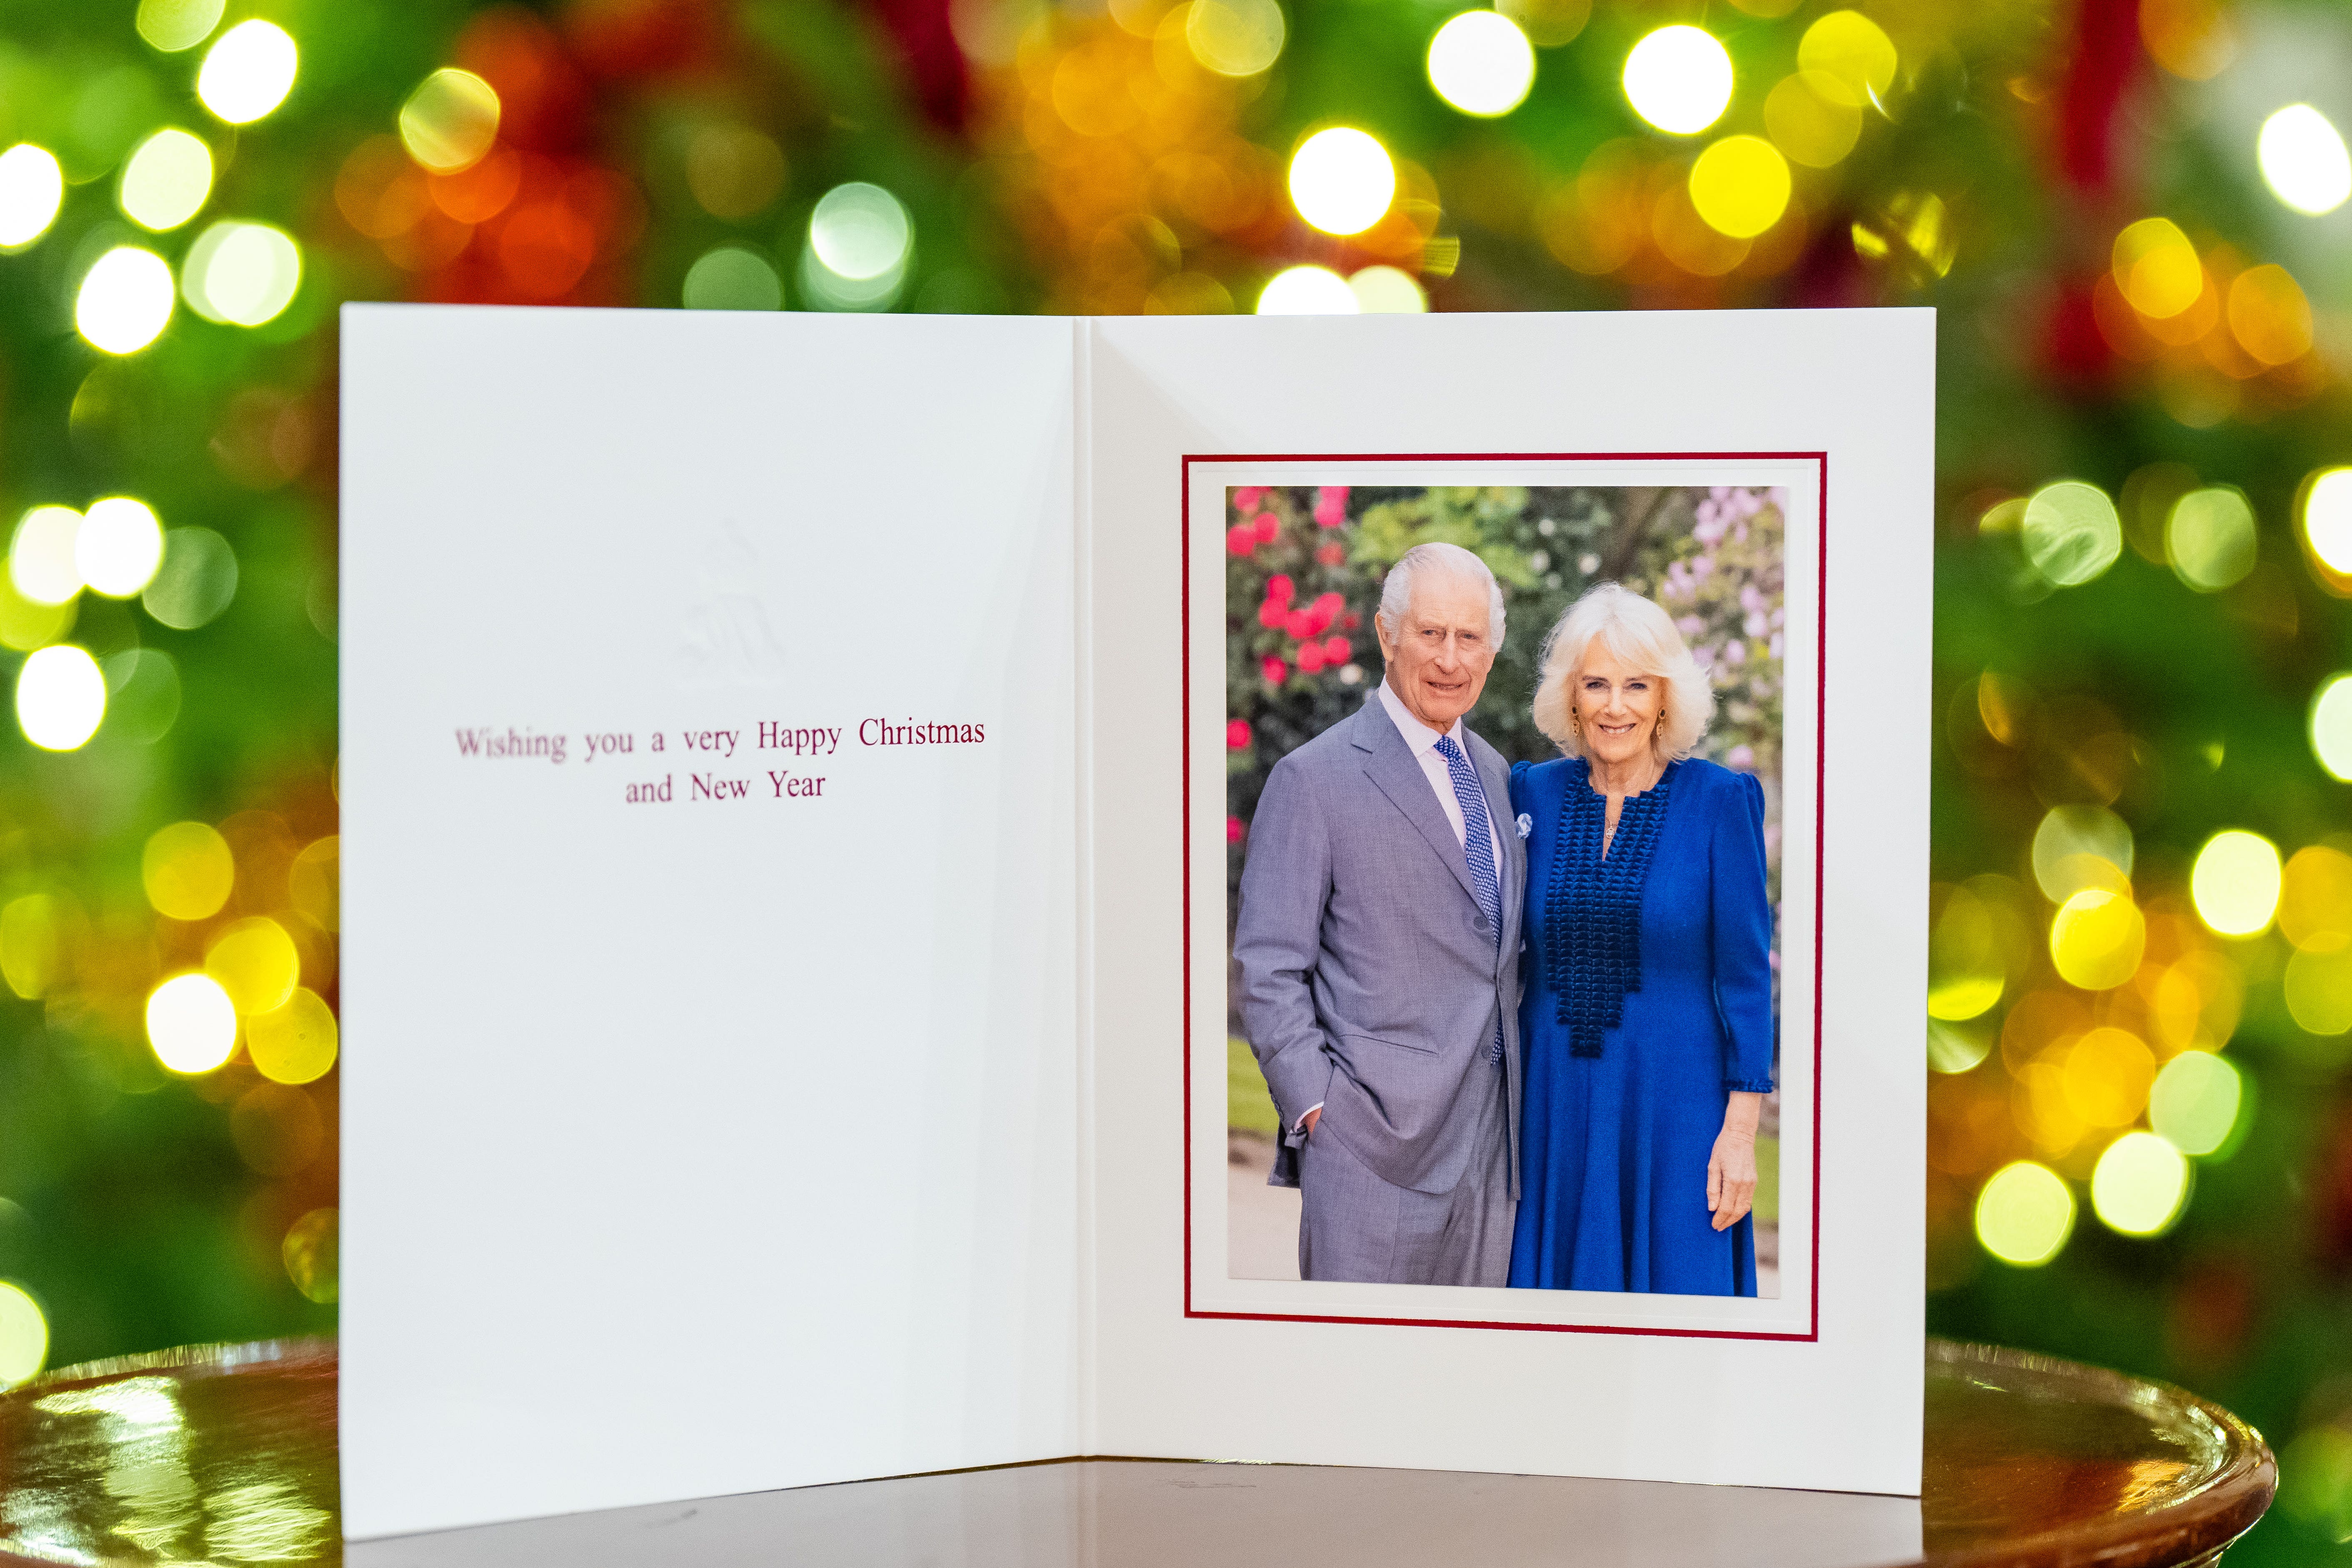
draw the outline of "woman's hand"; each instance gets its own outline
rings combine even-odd
[[[1714,1230],[1721,1231],[1738,1223],[1751,1211],[1757,1178],[1754,1145],[1763,1095],[1753,1092],[1731,1092],[1723,1128],[1713,1147],[1707,1171],[1707,1199]]]

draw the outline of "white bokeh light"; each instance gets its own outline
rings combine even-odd
[[[2312,551],[2326,567],[2338,574],[2352,576],[2352,468],[2331,468],[2315,476],[2305,496],[2303,505],[2303,525]]]
[[[1648,123],[1675,134],[1694,135],[1717,122],[1729,103],[1734,83],[1732,62],[1721,43],[1702,28],[1683,23],[1657,29],[1642,38],[1629,54],[1622,73],[1623,89],[1635,111]]]
[[[2277,110],[2263,125],[2257,142],[2258,160],[2264,180],[2280,201],[2297,211],[2315,216],[2333,211],[2352,195],[2352,158],[2340,133],[2324,113],[2310,105],[2298,103]]]
[[[185,223],[201,209],[210,192],[215,169],[208,145],[197,136],[175,128],[166,128],[152,134],[133,152],[124,167],[117,195],[123,213],[143,227],[158,232],[167,231]]]
[[[1524,32],[1509,18],[1496,10],[1466,10],[1445,22],[1432,37],[1425,66],[1433,89],[1449,105],[1469,115],[1490,118],[1506,114],[1526,100],[1537,70],[1534,48]]]
[[[18,595],[34,605],[60,605],[75,596],[83,585],[76,560],[76,540],[82,518],[73,508],[46,504],[30,509],[20,521],[10,541],[7,563],[10,584]]]
[[[1296,208],[1307,222],[1323,232],[1342,236],[1359,234],[1379,221],[1393,201],[1396,185],[1395,167],[1383,145],[1370,134],[1350,127],[1331,127],[1308,137],[1295,153],[1288,171],[1288,185]]]
[[[813,210],[799,274],[803,294],[818,308],[840,310],[885,310],[897,300],[906,279],[915,237],[911,218],[903,204],[887,189],[866,183],[849,183],[828,191]]]
[[[1428,308],[1427,297],[1416,278],[1396,267],[1376,264],[1360,269],[1348,277],[1348,285],[1362,313],[1425,313]]]
[[[95,660],[84,648],[69,644],[57,644],[32,652],[19,669],[15,696],[16,716],[24,735],[37,746],[52,751],[71,751],[88,742],[104,718],[107,694],[105,677]]]
[[[256,17],[238,24],[221,36],[207,52],[197,79],[197,96],[211,112],[230,124],[246,124],[263,118],[281,104],[294,84],[299,58],[293,38],[274,23]]]
[[[2326,680],[2314,699],[2309,720],[2309,739],[2315,757],[2332,776],[2341,782],[2352,782],[2352,674],[2338,674]]]
[[[47,232],[61,206],[64,184],[61,168],[53,153],[34,143],[19,143],[0,155],[0,248],[15,248],[28,245]]]
[[[102,255],[85,276],[76,299],[75,324],[84,338],[102,351],[119,355],[131,353],[151,344],[168,323],[173,308],[173,284],[169,266],[154,253],[133,247],[119,247]]]
[[[1311,265],[1301,265],[1284,269],[1268,281],[1258,299],[1255,313],[1265,315],[1302,314],[1351,314],[1360,312],[1359,299],[1348,281],[1328,268]]]
[[[234,1005],[222,984],[206,973],[191,972],[164,980],[151,994],[146,1007],[146,1025],[152,1048],[163,1066],[177,1074],[196,1075],[213,1070],[226,1061],[236,1047],[237,1019]]]
[[[162,561],[163,543],[161,523],[152,509],[135,498],[110,497],[93,503],[82,518],[74,539],[74,564],[80,580],[95,592],[110,597],[127,598],[142,593],[152,579]]]
[[[291,237],[270,225],[226,220],[209,226],[192,246],[183,265],[182,291],[191,307],[206,319],[220,323],[251,327],[268,323],[285,310],[299,289],[302,273],[300,251]]]

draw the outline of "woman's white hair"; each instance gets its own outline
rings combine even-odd
[[[1435,573],[1483,583],[1487,590],[1490,621],[1487,636],[1489,648],[1499,651],[1504,642],[1506,614],[1503,592],[1486,563],[1471,551],[1449,542],[1427,542],[1409,549],[1386,574],[1377,615],[1385,631],[1393,637],[1409,610],[1414,584],[1423,574]]]
[[[1580,596],[1552,628],[1543,647],[1531,715],[1538,729],[1570,757],[1586,755],[1582,735],[1573,716],[1576,680],[1591,646],[1597,638],[1621,661],[1664,681],[1663,724],[1651,743],[1661,763],[1685,760],[1706,731],[1717,703],[1712,687],[1668,614],[1656,604],[1614,583],[1598,584]]]

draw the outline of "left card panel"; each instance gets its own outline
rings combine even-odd
[[[353,1538],[704,1495],[1052,1457],[1077,1451],[1072,344],[1068,321],[362,307],[343,316],[342,666],[345,969],[341,1440],[344,1519]]]

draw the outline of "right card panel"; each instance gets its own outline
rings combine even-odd
[[[1902,310],[1096,324],[1085,357],[1082,809],[1093,824],[1082,889],[1094,943],[1084,961],[1095,1451],[1577,1474],[1916,1493],[1919,1455],[1923,1081],[1916,1047],[1924,960],[1934,318]],[[1587,965],[1556,840],[1577,809],[1556,785],[1585,752],[1559,697],[1574,658],[1546,658],[1563,615],[1602,581],[1627,590],[1709,710],[1650,715],[1676,727],[1654,885],[1703,890],[1715,866],[1713,917],[1675,923],[1666,892],[1646,904],[1624,1026],[1599,1050],[1570,1046],[1568,975]],[[1491,568],[1503,625],[1465,721],[1484,781],[1465,787],[1494,851],[1446,882],[1444,826],[1388,718],[1414,656],[1381,643],[1381,586],[1406,549],[1465,545]],[[1412,1029],[1449,984],[1441,933],[1492,907],[1537,996],[1492,1055]],[[1705,1213],[1714,1129],[1743,1095],[1756,1116],[1754,1211],[1717,1233]],[[1695,1091],[1659,1033],[1678,984],[1720,1068]],[[1268,910],[1289,910],[1297,958],[1268,963]],[[1492,1082],[1491,1112],[1453,1119],[1465,1085]],[[1295,982],[1294,1017],[1267,998]]]

